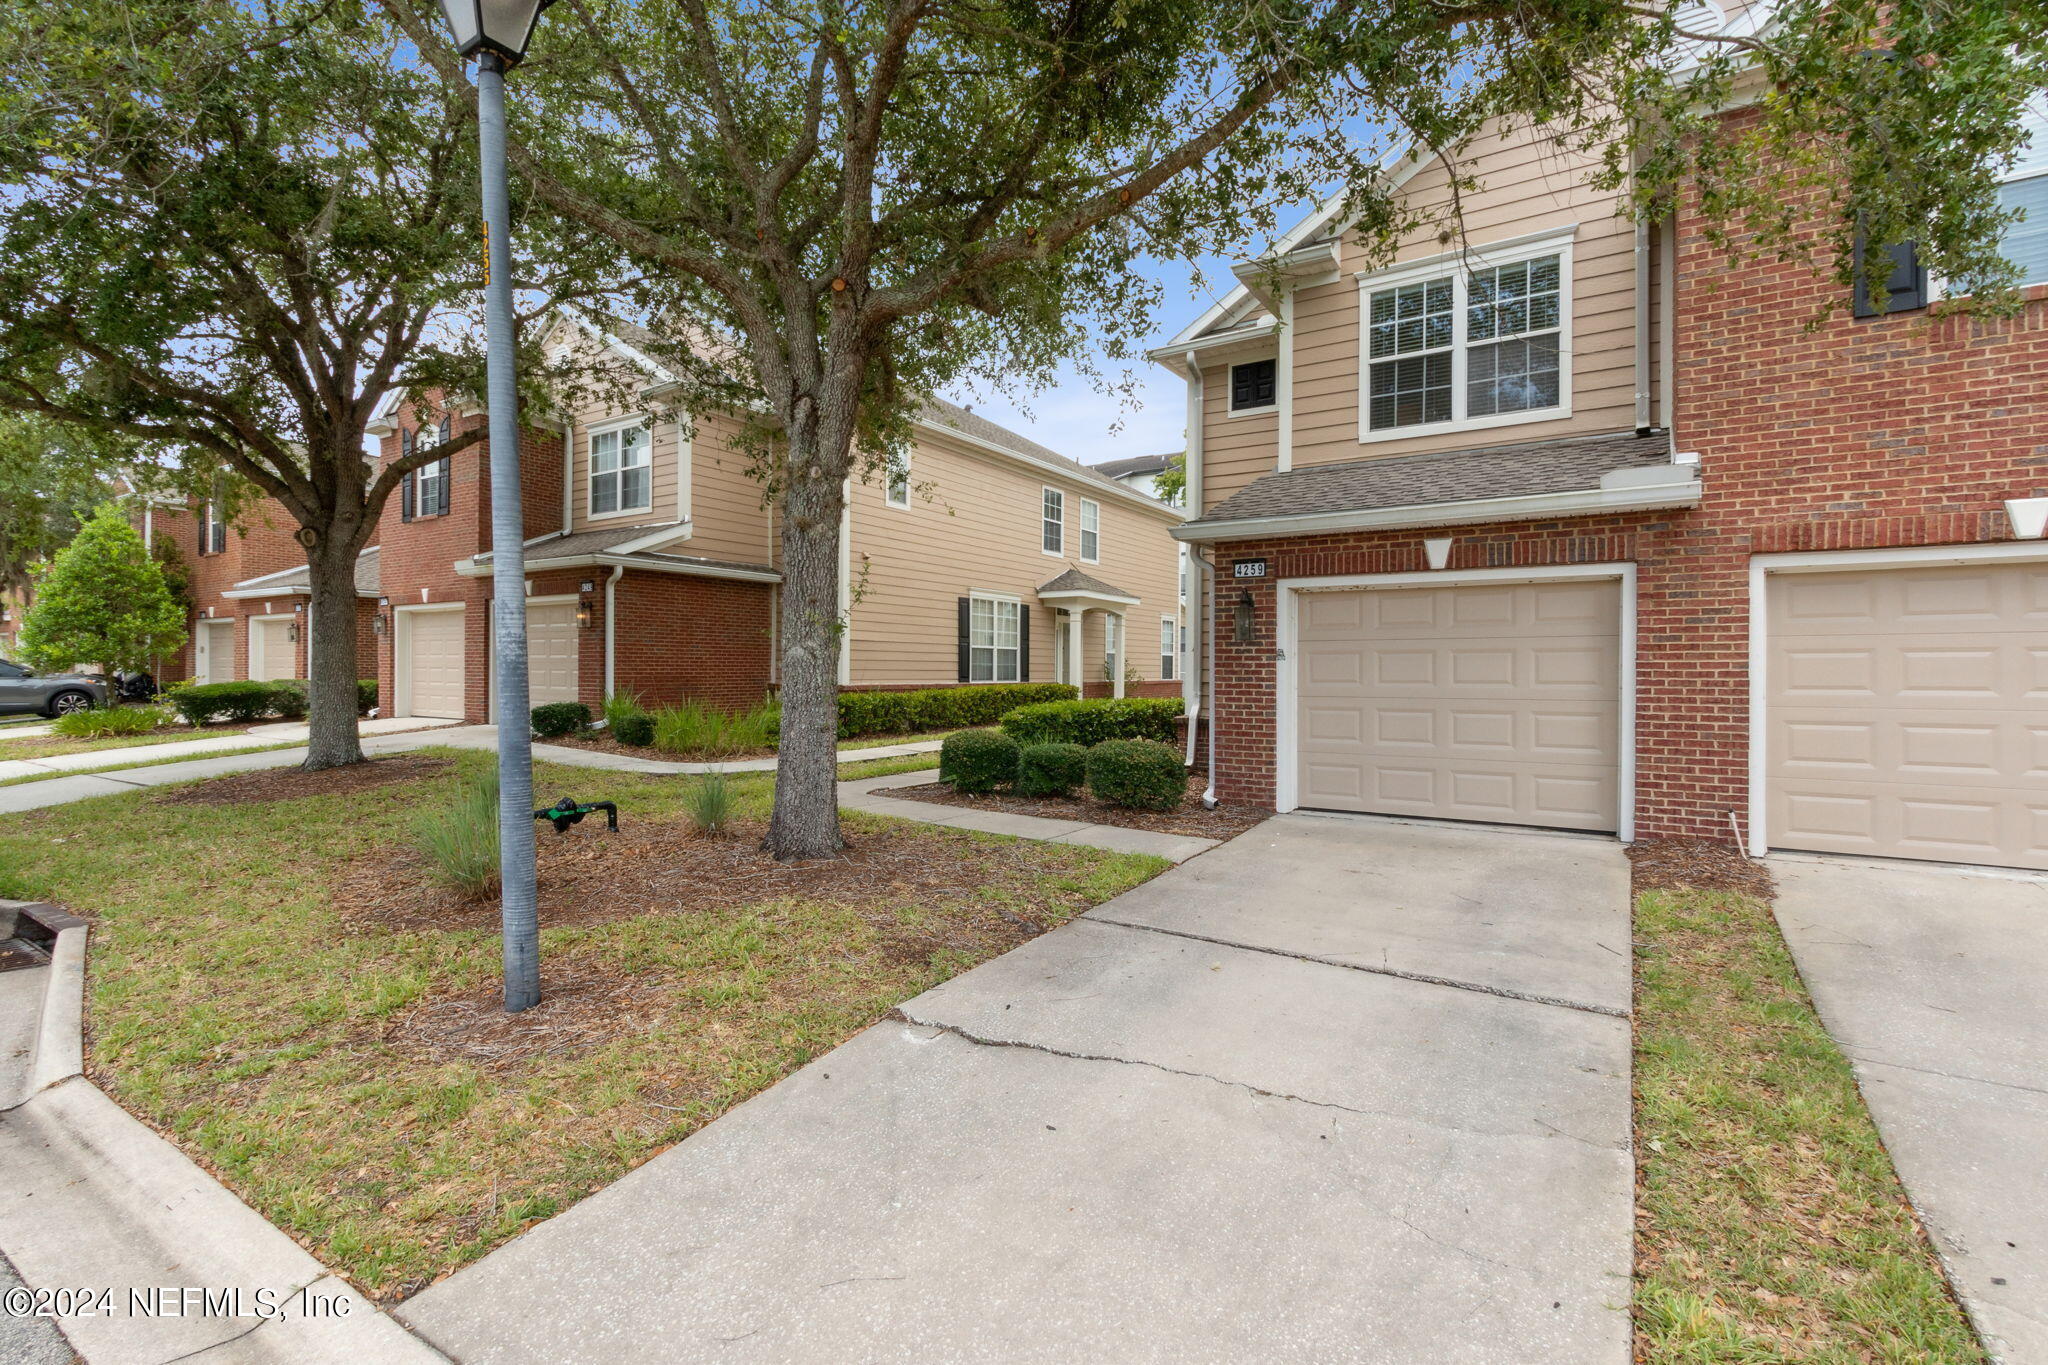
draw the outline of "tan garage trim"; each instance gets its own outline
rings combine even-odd
[[[1627,563],[1282,580],[1276,675],[1276,803],[1281,810],[1311,808],[1633,833],[1634,569]]]
[[[398,609],[399,635],[394,653],[400,715],[455,719],[465,719],[466,685],[466,607],[460,606]]]
[[[2048,560],[2037,546],[2022,560],[2005,544],[1998,555],[1899,556],[1854,562],[1847,556],[1799,557],[1797,572],[1772,564],[1758,617],[1761,653],[1753,663],[1753,803],[1761,795],[1761,813],[1752,815],[1766,847],[2048,870]]]

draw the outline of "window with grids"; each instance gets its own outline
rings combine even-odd
[[[1014,601],[976,596],[970,599],[969,678],[970,682],[1015,682],[1020,680],[1020,604]]]
[[[591,435],[590,512],[595,515],[646,509],[651,506],[651,456],[647,432],[644,427],[634,426]]]
[[[1123,618],[1113,614],[1104,616],[1104,678],[1113,683],[1121,674],[1121,652],[1123,629]]]
[[[448,460],[440,460],[421,467],[415,474],[415,495],[418,515],[427,516],[443,513],[447,510],[446,499],[450,470]]]
[[[1083,499],[1080,504],[1080,556],[1085,562],[1097,562],[1100,557],[1100,507],[1095,501]]]
[[[1043,489],[1042,518],[1042,547],[1045,553],[1058,555],[1064,553],[1064,494],[1059,490],[1048,487]]]
[[[885,489],[885,500],[889,505],[907,508],[910,504],[910,473],[907,455],[898,454],[892,457],[887,471]]]
[[[1174,618],[1161,618],[1159,637],[1160,661],[1160,678],[1169,682],[1177,676],[1178,643],[1178,626]]]
[[[1534,411],[1561,406],[1562,256],[1555,254],[1372,291],[1368,298],[1368,428],[1377,431]]]

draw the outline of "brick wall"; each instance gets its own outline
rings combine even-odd
[[[733,709],[758,704],[771,688],[771,586],[751,582],[629,570],[616,587],[619,622],[616,632],[615,679],[619,689],[634,691],[647,705],[670,704],[689,696]]]
[[[1271,582],[1233,583],[1227,565],[1237,556],[1266,558],[1271,578],[1422,571],[1422,536],[1455,536],[1450,568],[1630,561],[1638,565],[1638,834],[1730,838],[1729,811],[1747,820],[1749,560],[1752,553],[1900,547],[2009,539],[2003,499],[2048,495],[2048,290],[2037,289],[2020,316],[2010,319],[1932,318],[1923,311],[1857,321],[1844,310],[1815,328],[1808,323],[1837,290],[1801,264],[1762,259],[1732,265],[1707,245],[1695,203],[1680,209],[1676,310],[1676,445],[1701,457],[1703,504],[1688,512],[1246,542],[1218,546],[1220,608],[1217,659],[1218,788],[1225,800],[1270,804],[1273,799],[1275,591]],[[1236,595],[1248,586],[1254,606],[1255,643],[1235,644]]]

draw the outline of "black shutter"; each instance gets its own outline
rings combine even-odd
[[[224,553],[226,546],[226,534],[227,526],[225,520],[220,518],[216,510],[209,503],[209,523],[211,546],[211,552],[216,554]]]
[[[451,459],[445,457],[438,463],[439,475],[437,486],[437,504],[435,511],[439,514],[447,514],[450,509],[450,489],[452,482],[452,468]]]
[[[203,555],[210,553],[211,533],[210,504],[202,504],[198,512],[198,554]]]
[[[450,418],[444,415],[439,424],[438,431],[438,441],[444,445],[450,438],[452,428]]]
[[[963,596],[958,599],[958,682],[965,683],[970,681],[971,665],[971,598]]]
[[[1031,674],[1031,621],[1028,606],[1020,603],[1018,609],[1019,644],[1018,661],[1018,681],[1029,682]]]
[[[407,523],[413,519],[413,496],[414,474],[409,472],[402,476],[399,492],[399,501],[401,520]]]
[[[1272,406],[1276,399],[1277,373],[1277,360],[1267,359],[1236,364],[1231,369],[1231,392],[1230,407],[1234,410]]]
[[[1905,242],[1887,249],[1877,263],[1881,270],[1889,259],[1890,268],[1882,283],[1885,294],[1883,315],[1921,309],[1929,306],[1927,273],[1918,260],[1916,242]],[[1859,230],[1855,245],[1857,272],[1854,294],[1853,314],[1858,318],[1881,316],[1880,311],[1870,296],[1862,273],[1864,256],[1867,246]]]

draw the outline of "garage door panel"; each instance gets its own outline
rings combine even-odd
[[[528,613],[529,694],[532,705],[577,701],[580,695],[578,635],[573,602],[529,605]]]
[[[1619,583],[1603,581],[1304,593],[1298,623],[1298,801],[1304,805],[1409,815],[1610,830],[1618,817]],[[1335,717],[1358,716],[1356,731]]]
[[[1769,694],[1766,732],[1768,838],[1778,847],[2048,868],[2043,832],[2048,794],[2048,649],[2034,645],[2048,627],[2048,567],[1996,565],[1791,576],[1771,580],[1766,597],[1772,648],[1766,671]],[[1852,622],[1848,609],[1860,601],[1867,609]]]
[[[465,714],[466,673],[465,656],[465,611],[408,612],[409,688],[409,714],[424,717],[462,719]]]

